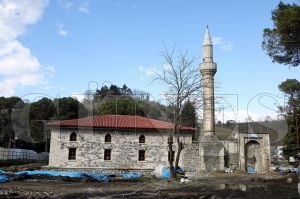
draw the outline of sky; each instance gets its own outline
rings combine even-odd
[[[253,120],[263,120],[267,115],[274,119],[278,116],[276,107],[285,103],[284,95],[278,90],[278,85],[287,79],[299,79],[300,67],[291,67],[274,63],[261,48],[263,28],[274,28],[271,19],[271,12],[279,4],[279,0],[265,1],[254,0],[250,1],[230,0],[226,1],[212,0],[208,1],[198,0],[181,1],[167,0],[162,1],[124,0],[0,0],[0,96],[18,96],[25,100],[36,101],[42,97],[54,98],[61,97],[76,96],[80,100],[87,89],[95,90],[103,86],[112,84],[122,87],[125,83],[129,88],[146,91],[151,94],[151,99],[158,101],[167,86],[160,84],[150,84],[154,75],[152,70],[161,71],[164,64],[164,59],[158,55],[164,48],[164,44],[168,47],[172,47],[176,43],[181,49],[189,49],[190,55],[195,55],[200,58],[195,67],[199,67],[202,60],[202,47],[207,24],[214,44],[214,60],[219,68],[214,78],[219,85],[215,92],[218,99],[216,106],[216,116],[220,121],[233,120],[244,122],[249,115]],[[300,4],[299,0],[293,1],[286,0],[285,3],[294,3]]]

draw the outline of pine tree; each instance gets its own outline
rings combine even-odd
[[[295,155],[300,148],[299,143],[300,135],[299,137],[298,127],[300,115],[300,108],[299,110],[300,101],[299,97],[300,91],[300,82],[297,81],[299,80],[293,79],[287,79],[287,80],[283,82],[278,86],[279,90],[285,93],[288,97],[288,104],[284,107],[279,107],[282,109],[286,111],[286,120],[288,127],[288,132],[284,140],[285,144],[285,146],[283,149],[284,156],[287,158],[288,157]]]
[[[297,147],[297,141],[296,137],[297,137],[296,133],[295,122],[295,118],[293,113],[291,111],[286,118],[286,120],[288,127],[288,132],[285,138],[284,139],[285,146],[283,149],[283,153],[286,159],[287,158],[291,156],[294,156],[300,148],[298,145]],[[298,114],[299,116],[299,111]]]

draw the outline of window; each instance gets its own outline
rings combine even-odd
[[[72,132],[70,136],[70,141],[76,141],[77,140],[77,136],[75,132]]]
[[[108,133],[105,137],[105,142],[111,142],[111,135],[109,134]]]
[[[139,138],[139,143],[145,143],[145,136],[143,135],[142,134]]]
[[[104,152],[104,160],[111,160],[111,149],[105,149]]]
[[[138,159],[140,161],[145,161],[145,150],[139,150],[139,154]]]
[[[175,157],[175,151],[172,151],[172,161],[174,161]],[[168,151],[168,161],[170,161],[170,151]]]
[[[69,154],[68,159],[71,160],[76,160],[76,148],[69,148]]]

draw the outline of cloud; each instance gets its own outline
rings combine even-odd
[[[213,45],[221,45],[220,49],[227,50],[232,50],[232,48],[234,44],[233,44],[229,41],[224,42],[223,39],[224,38],[219,37],[216,37],[212,38],[212,41]]]
[[[133,9],[137,9],[138,6],[137,5],[133,3],[132,6]]]
[[[73,5],[72,3],[68,2],[64,5],[63,4],[63,8],[67,9]]]
[[[77,93],[73,93],[69,96],[72,98],[79,101],[79,102],[83,102],[83,101],[85,97],[85,95]]]
[[[172,68],[172,66],[168,64],[165,64],[162,66],[164,70],[171,70]]]
[[[67,10],[73,5],[72,3],[68,1],[66,2],[65,2],[62,0],[58,0],[58,4],[61,5],[62,5],[63,8]]]
[[[149,77],[153,75],[159,74],[163,73],[162,72],[158,70],[154,67],[150,67],[144,68],[141,66],[138,67],[139,71],[144,75],[140,75],[137,73],[134,74],[140,77],[138,78],[140,79],[144,79],[144,76],[148,76]]]
[[[232,50],[232,48],[233,44],[229,41],[228,41],[222,45],[221,48],[221,49],[226,50]]]
[[[65,36],[68,35],[67,31],[63,30],[63,24],[59,23],[57,25],[58,29],[58,33],[61,35]]]
[[[12,96],[15,92],[15,88],[22,88],[28,86],[34,86],[46,88],[50,88],[47,79],[51,76],[54,71],[54,67],[43,67],[35,56],[33,56],[28,48],[24,47],[21,43],[16,40],[17,37],[26,33],[26,26],[37,22],[42,16],[44,8],[49,4],[48,0],[21,0],[23,1],[15,0],[11,0],[9,1],[0,1],[0,24],[1,28],[0,35],[0,95],[7,97]]]
[[[146,69],[145,72],[146,76],[151,76],[157,74],[155,73],[160,73],[160,71],[159,71],[154,67],[150,67]]]
[[[54,67],[52,66],[48,66],[45,68],[49,71],[54,72]]]
[[[43,13],[43,9],[49,4],[48,0],[34,0],[36,1],[24,0],[21,1],[17,0],[11,0],[9,1],[0,1],[0,24],[1,28],[0,35],[0,43],[15,39],[19,35],[25,34],[26,30],[26,25],[33,24],[37,22],[41,18]]]
[[[265,116],[269,116],[273,119],[276,119],[276,115],[268,114],[264,115],[260,114],[247,110],[239,110],[236,112],[230,111],[226,111],[225,109],[224,113],[224,117],[222,111],[216,112],[216,114],[215,116],[217,120],[223,122],[223,117],[224,119],[224,123],[226,123],[228,119],[229,120],[235,120],[236,122],[240,122],[242,123],[248,121],[248,120],[250,117],[252,121],[257,121],[255,122],[262,121],[267,117]]]
[[[145,69],[141,66],[139,66],[139,69],[142,73],[144,70]]]
[[[89,13],[88,7],[90,2],[88,1],[90,0],[85,0],[87,1],[84,1],[81,5],[76,8],[81,12]]]
[[[216,37],[212,38],[212,41],[213,45],[217,45],[222,44],[222,38],[220,37]]]

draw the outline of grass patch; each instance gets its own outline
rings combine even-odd
[[[29,164],[41,162],[41,161],[34,160],[22,159],[16,159],[12,160],[0,160],[0,168],[4,167],[15,166]]]

